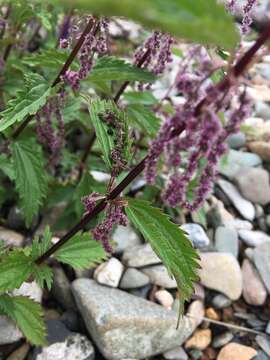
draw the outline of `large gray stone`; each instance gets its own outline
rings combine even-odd
[[[73,282],[73,292],[79,309],[85,322],[87,329],[101,352],[106,359],[117,360],[128,358],[144,359],[146,357],[161,353],[180,345],[190,336],[193,330],[191,321],[184,316],[179,327],[176,331],[177,313],[171,310],[167,310],[159,305],[129,294],[120,290],[106,287],[98,284],[93,280],[83,279],[78,279]]]
[[[236,174],[234,179],[240,191],[244,198],[254,203],[259,203],[257,204],[265,205],[270,202],[270,191],[269,174],[266,170],[259,168],[244,168]]]
[[[244,199],[235,186],[226,180],[220,179],[217,183],[227,196],[231,202],[234,206],[244,218],[251,221],[254,220],[255,216],[255,209],[252,203],[248,200]]]
[[[255,248],[254,253],[254,262],[266,287],[268,291],[269,294],[270,292],[270,243],[264,243]]]

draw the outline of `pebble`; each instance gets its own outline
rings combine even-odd
[[[12,230],[1,227],[0,228],[0,241],[4,241],[4,245],[11,247],[21,247],[23,246],[24,238],[21,234]]]
[[[115,248],[114,249],[114,253],[120,253],[124,252],[127,248],[142,244],[141,243],[141,239],[131,226],[129,224],[126,226],[118,225],[112,235],[112,239],[116,244]]]
[[[253,262],[254,258],[254,248],[249,247],[244,250],[245,257],[249,259],[249,260]]]
[[[255,337],[257,343],[264,352],[269,356],[270,356],[270,341],[265,336],[257,335],[256,338]]]
[[[268,356],[267,355],[264,351],[260,350],[259,351],[258,349],[257,354],[252,360],[270,360],[270,357]]]
[[[199,329],[195,331],[191,338],[188,339],[185,344],[185,348],[188,349],[192,349],[203,350],[207,348],[210,345],[212,336],[211,331],[210,329]]]
[[[221,201],[217,200],[216,202],[210,209],[207,213],[207,220],[208,224],[214,228],[225,225],[225,224],[233,222],[234,220],[233,216],[225,209],[224,205]]]
[[[254,231],[250,230],[239,230],[238,233],[240,237],[244,242],[247,246],[254,247],[258,246],[264,243],[270,243],[270,236],[263,232],[258,230]]]
[[[111,287],[117,287],[119,284],[122,275],[124,270],[124,267],[120,261],[116,258],[112,257],[112,258],[98,266],[94,273],[94,277],[97,282]]]
[[[257,219],[263,217],[264,215],[264,210],[262,206],[258,204],[255,204],[255,209],[256,217]]]
[[[201,260],[200,262],[201,268],[198,273],[200,277],[201,283],[206,287],[220,292],[224,294],[232,300],[237,300],[241,296],[242,290],[242,275],[240,267],[237,261],[233,255],[225,253],[219,253],[215,252],[209,253],[201,253],[200,256]]]
[[[187,310],[186,316],[189,317],[192,323],[192,326],[194,330],[201,324],[205,315],[205,311],[204,304],[201,300],[194,300],[189,306]]]
[[[240,132],[230,135],[227,139],[227,142],[230,148],[232,149],[236,149],[236,150],[244,146],[246,142],[246,135],[244,133]]]
[[[249,221],[235,218],[231,221],[229,221],[223,224],[228,228],[233,228],[237,230],[252,230],[253,228],[253,224],[250,222]]]
[[[229,228],[221,226],[216,229],[215,236],[215,247],[218,252],[229,253],[230,253],[237,258],[238,257],[239,249],[238,235],[236,230],[233,228]]]
[[[183,348],[179,346],[164,353],[163,354],[164,359],[169,360],[188,360],[188,356],[184,349]]]
[[[254,251],[254,262],[257,269],[268,291],[269,294],[270,290],[270,243],[265,243],[256,247]]]
[[[42,348],[41,353],[37,354],[34,360],[49,360],[47,359],[62,360],[94,360],[95,354],[94,348],[92,344],[89,339],[85,336],[80,334],[69,334],[64,341],[60,342],[54,343],[46,347]]]
[[[248,146],[251,151],[261,157],[264,161],[269,163],[270,161],[270,143],[265,141],[255,141],[248,143]]]
[[[269,120],[270,118],[270,107],[266,102],[262,101],[256,101],[255,104],[255,113],[257,117],[262,118],[266,120]]]
[[[78,308],[84,320],[89,333],[102,354],[107,359],[117,360],[118,359],[133,358],[140,359],[164,352],[182,344],[191,334],[193,330],[190,320],[184,316],[182,317],[179,328],[176,329],[178,314],[173,311],[168,310],[159,305],[116,289],[99,285],[94,280],[86,279],[76,279],[72,285],[74,294]]]
[[[139,288],[149,284],[151,282],[150,281],[149,277],[139,270],[134,268],[128,268],[124,273],[121,280],[120,284],[120,288],[125,289],[130,289]]]
[[[16,342],[21,339],[23,338],[23,336],[21,332],[16,326],[14,322],[7,317],[3,315],[0,315],[0,345],[10,344]]]
[[[233,338],[234,337],[232,333],[228,331],[227,331],[223,333],[214,337],[212,344],[213,348],[219,348],[229,343]]]
[[[221,309],[226,308],[230,306],[232,302],[229,298],[222,294],[217,294],[212,300],[212,305],[217,309]]]
[[[24,282],[20,287],[20,288],[13,290],[13,295],[16,296],[20,296],[18,295],[30,297],[32,299],[40,303],[42,299],[42,290],[38,284],[34,281],[30,282]]]
[[[270,335],[270,321],[268,321],[265,331],[266,333]]]
[[[166,290],[157,290],[159,291],[155,292],[154,297],[162,306],[170,310],[172,309],[172,304],[173,306],[174,299],[170,292],[169,292]]]
[[[28,353],[30,349],[30,345],[27,343],[25,343],[22,345],[10,354],[6,359],[7,360],[22,360],[26,359]]]
[[[10,229],[18,230],[25,229],[25,222],[22,209],[21,209],[16,206],[12,206],[9,211],[8,214],[7,220],[7,224]],[[36,216],[35,222],[37,223],[37,218]]]
[[[248,200],[244,199],[235,186],[226,180],[220,179],[217,183],[224,192],[228,197],[232,203],[239,212],[246,220],[250,220],[250,221],[254,220],[255,216],[255,209],[252,203]]]
[[[248,304],[258,306],[263,305],[267,297],[267,291],[264,285],[258,272],[251,262],[247,259],[244,259],[242,266],[243,282],[243,296],[245,300]]]
[[[236,173],[243,168],[248,167],[256,167],[262,164],[262,161],[260,157],[256,154],[248,152],[243,152],[234,150],[230,150],[226,156],[226,160],[224,163],[220,162],[219,172],[223,175],[230,179],[233,179]]]
[[[71,290],[70,283],[65,273],[61,267],[60,266],[58,267],[54,267],[53,271],[54,275],[54,279],[52,287],[52,293],[54,297],[58,302],[58,303],[62,305],[64,309],[75,308],[75,304]]]
[[[169,289],[177,288],[177,284],[174,278],[171,277],[168,272],[165,266],[163,265],[156,265],[142,269],[143,273],[147,275],[150,279],[151,284],[153,284]]]
[[[211,308],[207,308],[206,311],[206,317],[209,319],[213,320],[218,321],[220,320],[220,316],[216,311],[214,308],[210,307]]]
[[[205,298],[205,291],[203,287],[203,286],[198,283],[194,283],[194,298],[196,298],[200,300],[204,300]]]
[[[181,224],[181,229],[185,231],[188,235],[188,237],[192,243],[195,248],[204,248],[210,245],[210,241],[203,228],[203,227],[198,224],[191,223],[187,223],[182,225]]]
[[[257,351],[251,347],[231,342],[223,347],[219,353],[217,359],[218,360],[251,360],[257,353]]]
[[[257,203],[261,205],[265,205],[270,202],[270,194],[269,173],[265,169],[259,168],[243,168],[235,175],[234,179],[240,191],[244,198],[254,203]]]
[[[141,267],[149,265],[158,264],[162,262],[152,249],[150,245],[151,244],[146,243],[148,244],[139,245],[127,248],[124,252],[122,260],[125,265],[129,267]]]

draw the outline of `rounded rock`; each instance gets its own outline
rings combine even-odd
[[[264,285],[258,272],[251,262],[247,259],[244,259],[242,266],[243,282],[243,296],[245,300],[248,304],[258,306],[263,305],[267,297],[267,291]]]
[[[99,267],[95,270],[94,277],[98,283],[106,285],[112,287],[117,287],[119,283],[124,270],[124,266],[122,264],[119,260],[115,258],[111,258],[110,260],[98,266]]]
[[[245,346],[237,343],[229,343],[222,348],[218,355],[217,360],[251,360],[255,355],[256,357],[257,351],[249,346]]]

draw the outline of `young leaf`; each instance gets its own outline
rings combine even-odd
[[[14,180],[15,178],[14,167],[10,160],[6,154],[0,154],[0,168],[3,173],[11,180]]]
[[[129,219],[142,234],[151,245],[153,249],[163,262],[167,268],[170,274],[174,276],[178,286],[181,299],[180,300],[181,305],[180,309],[183,313],[183,305],[185,301],[189,299],[192,294],[193,288],[193,282],[198,279],[196,271],[199,266],[197,262],[199,256],[193,248],[191,243],[180,228],[169,220],[168,216],[162,213],[160,209],[150,206],[148,202],[142,200],[128,199],[128,205],[126,208],[126,212]]]
[[[54,90],[50,87],[47,81],[41,76],[35,73],[25,74],[25,88],[18,91],[15,99],[9,100],[8,104],[6,109],[0,113],[1,118],[0,121],[0,133],[15,123],[23,121],[26,116],[36,114],[41,107],[44,106],[48,98]]]
[[[19,194],[27,226],[29,226],[34,216],[38,214],[38,211],[47,193],[48,177],[45,168],[40,145],[39,147],[33,139],[23,140],[12,143],[12,156],[14,161],[15,177],[16,189]]]
[[[108,16],[124,16],[128,18],[142,23],[142,24],[151,28],[158,28],[173,35],[190,40],[196,43],[210,43],[224,47],[231,47],[236,45],[239,41],[239,37],[232,17],[226,11],[224,7],[215,0],[140,0],[125,0],[124,5],[122,0],[73,0],[68,2],[64,0],[57,1],[69,6],[73,5],[96,14],[100,14]]]
[[[118,140],[114,135],[108,133],[110,130],[108,125],[102,119],[106,111],[110,111],[114,113],[119,121],[121,121],[123,125],[123,132],[125,147],[122,152],[123,158],[127,160],[130,158],[130,151],[129,151],[131,143],[128,132],[128,126],[126,113],[118,109],[116,105],[112,101],[99,100],[91,102],[88,98],[88,106],[91,120],[94,126],[96,133],[97,139],[101,147],[103,154],[105,163],[109,169],[112,167],[111,153],[115,146],[115,142],[113,142]]]
[[[132,122],[139,127],[139,129],[151,137],[155,135],[159,129],[160,125],[160,119],[155,116],[154,114],[150,109],[143,105],[137,104],[133,104],[135,105],[129,105],[128,108],[128,115]]]
[[[34,264],[33,267],[32,275],[34,279],[38,284],[41,288],[45,288],[43,287],[47,286],[48,290],[50,290],[53,282],[53,272],[51,268],[47,265],[43,264],[42,265],[38,265]]]
[[[51,244],[52,234],[48,225],[47,227],[46,225],[43,238],[41,240],[39,236],[35,236],[35,237],[32,244],[31,251],[31,256],[33,260],[36,260],[38,257],[43,255],[49,248]]]
[[[102,260],[106,258],[106,254],[102,244],[92,239],[89,233],[79,233],[72,238],[63,246],[55,252],[54,257],[59,261],[67,264],[71,266],[76,269],[87,269],[102,261]]]
[[[19,288],[24,281],[29,277],[33,268],[32,263],[32,259],[24,254],[21,250],[13,250],[3,254],[0,259],[0,292],[3,292],[11,290],[15,288]]]
[[[139,68],[129,63],[124,60],[111,56],[103,56],[98,59],[95,65],[91,71],[88,79],[91,81],[109,81],[113,80],[132,81],[138,81],[142,82],[151,83],[155,81],[156,77],[155,75],[145,70]]]
[[[46,345],[46,336],[45,323],[44,323],[41,305],[37,303],[31,299],[23,296],[15,296],[13,297],[6,294],[0,296],[0,309],[9,317],[14,320],[27,339],[34,345]]]

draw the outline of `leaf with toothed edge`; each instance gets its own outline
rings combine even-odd
[[[159,208],[152,207],[149,202],[141,200],[133,199],[128,199],[128,206],[125,208],[128,218],[141,233],[150,244],[155,252],[160,258],[166,266],[168,271],[175,279],[179,290],[180,302],[180,314],[183,313],[184,302],[190,299],[193,291],[193,282],[198,280],[197,270],[199,267],[198,261],[199,257],[183,230],[177,225],[170,221],[168,215],[164,214]]]

